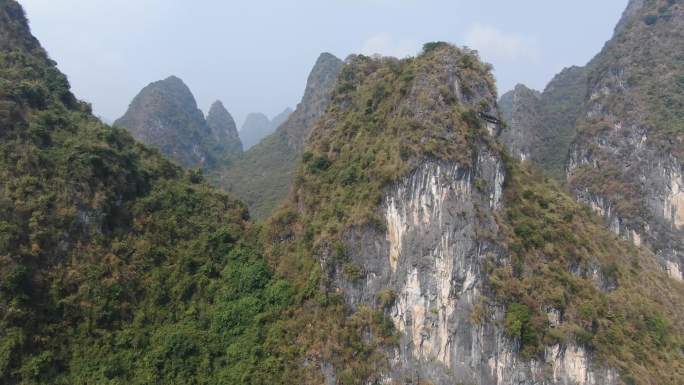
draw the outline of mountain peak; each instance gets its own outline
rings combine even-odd
[[[521,84],[516,84],[513,90],[509,91],[510,92],[508,93],[513,92],[517,94],[528,93],[539,95],[540,93],[539,91],[532,89],[525,85],[520,83]]]
[[[221,100],[216,100],[211,104],[210,109],[209,111],[214,110],[220,111],[222,110],[226,112],[228,112]]]
[[[239,132],[245,149],[248,149],[255,145],[265,137],[275,131],[275,127],[273,127],[271,121],[264,113],[256,112],[252,112],[247,115],[243,124]]]
[[[334,55],[328,52],[322,52],[319,56],[316,62],[316,66],[320,63],[327,62],[331,62],[341,60]]]
[[[329,104],[340,72],[344,64],[340,59],[328,53],[322,53],[318,58],[309,75],[304,95],[294,111],[288,108],[273,119],[272,124],[277,130],[246,151],[243,157],[222,173],[221,182],[225,188],[235,193],[249,205],[251,213],[257,218],[266,218],[270,213],[287,194],[300,157],[304,149],[304,145],[317,121],[321,118]],[[286,120],[281,125],[278,121],[286,116]],[[247,134],[244,129],[240,132],[243,137]]]
[[[204,144],[211,131],[207,125],[203,114],[198,108],[195,98],[188,86],[179,78],[174,75],[163,80],[154,82],[145,87],[141,91],[133,100],[124,116],[117,120],[114,124],[128,129],[135,138],[153,147],[158,148],[161,152],[182,165],[189,167],[203,165],[209,158],[209,153]]]
[[[245,119],[246,122],[255,123],[261,123],[265,122],[270,121],[266,114],[259,112],[251,112],[250,114],[249,112]]]
[[[213,138],[215,142],[215,152],[227,155],[232,155],[241,153],[243,148],[234,119],[220,100],[216,100],[210,107],[206,120],[208,125],[211,129]]]
[[[161,81],[163,82],[174,83],[178,83],[185,84],[183,80],[179,77],[175,75],[171,75]]]

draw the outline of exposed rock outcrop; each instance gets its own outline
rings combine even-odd
[[[602,52],[590,62],[588,91],[579,125],[579,134],[572,147],[567,165],[567,176],[571,187],[580,200],[587,202],[606,219],[613,231],[637,244],[649,245],[661,258],[662,267],[674,278],[681,281],[684,268],[684,231],[682,219],[684,215],[684,195],[681,191],[684,147],[681,129],[684,125],[684,80],[684,62],[680,59],[684,49],[681,43],[684,39],[684,5],[678,1],[652,1],[632,0],[629,4],[612,40],[608,42]]]
[[[523,85],[519,84],[511,91],[501,96],[499,103],[503,118],[507,125],[507,129],[503,131],[500,137],[510,153],[515,156],[524,161],[531,157],[531,154],[537,154],[539,150],[539,132],[542,128],[540,127],[542,119],[540,115],[541,93],[530,89]]]
[[[627,271],[640,252],[627,242],[618,240],[589,212],[545,178],[521,171],[518,162],[504,155],[494,137],[500,129],[476,113],[484,109],[497,116],[495,88],[485,65],[479,63],[476,54],[441,43],[427,44],[423,55],[408,61],[385,58],[351,57],[343,70],[330,107],[312,132],[288,207],[283,219],[300,218],[299,222],[286,224],[286,235],[277,234],[275,250],[287,248],[299,233],[308,248],[290,247],[300,253],[310,250],[320,260],[326,293],[343,297],[353,315],[377,309],[380,326],[363,329],[367,340],[374,341],[387,321],[397,332],[396,340],[381,350],[387,362],[371,363],[381,375],[368,383],[496,384],[619,385],[635,373],[655,379],[651,364],[619,364],[625,356],[600,342],[611,331],[599,325],[615,325],[609,318],[629,317],[629,322],[643,322],[631,315],[640,300],[656,304],[663,292],[650,284],[667,279],[655,266],[655,256],[644,251],[637,290]],[[593,324],[581,320],[580,309],[595,307],[621,313],[595,317],[595,341],[589,343],[576,332]],[[309,362],[319,359],[328,383],[336,383],[345,373],[329,355],[310,356]],[[678,362],[676,346],[665,366]],[[674,297],[681,296],[681,290],[668,281]],[[641,289],[648,300],[634,297]]]
[[[397,382],[401,379],[424,380],[434,384],[529,385],[536,384],[621,385],[617,372],[597,363],[586,349],[571,343],[549,346],[541,359],[522,359],[515,341],[511,340],[501,325],[505,324],[506,312],[502,306],[486,310],[489,316],[485,321],[476,321],[474,314],[487,298],[487,261],[493,259],[508,259],[507,251],[495,242],[482,238],[481,233],[495,234],[500,231],[493,216],[503,204],[502,195],[505,170],[502,159],[494,153],[483,152],[472,170],[451,162],[440,163],[426,162],[400,182],[388,189],[381,205],[388,232],[351,231],[346,238],[351,261],[363,267],[365,278],[357,283],[350,283],[341,273],[337,279],[352,306],[376,303],[383,293],[393,292],[394,298],[388,312],[394,326],[401,334],[399,346],[395,351],[388,352],[391,369],[387,376]],[[475,181],[484,181],[489,188],[484,191],[478,190]]]

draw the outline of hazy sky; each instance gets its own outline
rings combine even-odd
[[[272,116],[288,106],[295,107],[301,97],[309,70],[320,52],[328,51],[341,58],[353,53],[405,56],[417,53],[424,42],[442,40],[478,49],[484,59],[494,65],[500,92],[509,90],[518,82],[540,89],[563,67],[575,64],[582,65],[598,52],[610,36],[628,0],[495,0],[481,1],[449,0],[57,0],[19,0],[25,7],[34,33],[70,80],[77,96],[92,103],[96,113],[110,122],[122,115],[133,97],[147,84],[173,74],[182,78],[192,90],[201,109],[205,111],[213,100],[221,99],[240,124],[248,112],[259,111]]]

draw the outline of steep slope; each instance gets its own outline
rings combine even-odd
[[[322,269],[298,285],[316,284],[325,292],[298,317],[308,320],[290,328],[305,355],[294,362],[303,368],[319,369],[325,377],[307,381],[294,376],[291,383],[329,383],[352,384],[376,383],[477,384],[675,384],[684,381],[684,361],[682,354],[684,287],[667,277],[657,266],[654,255],[616,238],[593,214],[559,189],[557,185],[506,157],[494,137],[500,129],[479,119],[481,109],[497,115],[495,88],[489,67],[481,64],[474,53],[442,43],[429,43],[420,57],[405,60],[350,57],[343,69],[326,114],[317,122],[306,147],[290,198],[269,224],[264,238],[270,260],[276,261],[278,274],[296,278],[313,266]],[[350,352],[348,336],[325,320],[341,315],[326,308],[342,301],[349,307],[345,318],[363,338]]]
[[[210,152],[208,143],[212,140],[211,130],[207,125],[203,113],[198,109],[196,101],[189,88],[178,77],[172,76],[167,79],[151,83],[142,90],[133,100],[124,116],[116,121],[115,125],[129,130],[134,138],[150,146],[158,149],[171,159],[186,167],[196,167],[211,163],[215,160]]]
[[[227,169],[219,171],[212,178],[218,186],[232,192],[248,204],[252,216],[259,219],[265,219],[286,195],[293,180],[297,162],[303,150],[303,145],[316,121],[323,115],[343,63],[331,54],[323,53],[318,59],[309,76],[303,98],[296,109],[276,131],[245,152],[243,156],[229,165]]]
[[[89,106],[76,100],[69,90],[69,84],[30,33],[22,8],[13,0],[0,0],[0,384],[157,384],[278,383],[282,374],[279,361],[264,352],[281,340],[268,329],[290,301],[290,285],[274,280],[249,236],[246,207],[204,185],[197,173],[187,173],[136,141],[123,130],[106,126],[92,116]]]
[[[318,118],[301,157],[293,189],[285,206],[260,230],[249,225],[243,205],[203,185],[199,173],[184,171],[135,141],[124,131],[101,124],[69,91],[69,84],[29,33],[22,10],[15,1],[0,2],[0,287],[0,382],[4,384],[373,384],[386,383],[439,384],[679,384],[683,382],[684,288],[659,270],[653,255],[615,237],[594,216],[542,176],[522,168],[516,160],[507,158],[495,137],[500,128],[479,120],[480,110],[497,116],[495,88],[489,67],[480,63],[474,53],[441,43],[429,43],[420,57],[404,60],[351,57],[338,77],[323,115]]]
[[[565,69],[555,76],[545,89],[542,95],[541,114],[543,118],[542,126],[547,128],[542,131],[540,149],[539,162],[549,174],[563,180],[565,175],[565,167],[570,147],[576,136],[576,129],[577,121],[581,114],[587,92],[587,68],[574,66]]]
[[[531,154],[537,155],[539,150],[540,132],[542,130],[541,123],[542,119],[540,115],[541,93],[530,89],[521,84],[516,86],[513,90],[501,96],[499,103],[503,118],[507,125],[507,129],[503,131],[500,137],[503,144],[504,143],[511,154],[518,157],[522,160],[530,158]]]
[[[684,154],[684,54],[684,2],[671,0],[632,0],[616,29],[615,36],[588,65],[588,91],[578,128],[579,134],[572,147],[567,168],[568,182],[579,199],[589,204],[605,218],[615,232],[637,244],[645,244],[654,249],[661,258],[661,264],[675,279],[682,280],[684,268],[684,182],[682,178],[682,162]]]
[[[213,153],[223,156],[234,156],[242,153],[243,148],[234,119],[226,109],[221,101],[216,101],[211,106],[206,118],[207,125],[210,127],[215,147],[211,149]]]
[[[561,180],[565,178],[565,166],[570,146],[576,135],[576,122],[581,113],[587,91],[587,70],[582,67],[569,67],[556,75],[541,94],[520,85],[500,98],[501,113],[509,126],[502,135],[501,139],[511,153],[523,159],[528,159],[539,165],[549,174]],[[536,97],[531,96],[536,93]]]

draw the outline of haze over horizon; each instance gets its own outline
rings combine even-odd
[[[190,3],[177,0],[123,0],[115,3],[101,0],[23,0],[32,30],[69,78],[77,97],[92,103],[96,114],[111,122],[123,114],[134,96],[149,83],[175,74],[188,84],[204,112],[215,99],[221,99],[240,126],[249,112],[262,112],[272,117],[287,107],[295,107],[302,95],[308,73],[320,52],[329,52],[343,59],[351,53],[378,54],[402,57],[418,53],[425,42],[440,40],[477,49],[484,60],[494,65],[500,95],[520,82],[539,90],[562,68],[573,65],[584,65],[612,35],[613,28],[626,5],[627,0],[608,0],[598,3],[587,0],[553,4],[536,0],[524,0],[514,3],[498,0],[481,3],[435,0],[422,1],[412,0],[336,0],[324,3],[309,0],[294,2],[259,0],[234,4],[211,0],[201,0]]]

